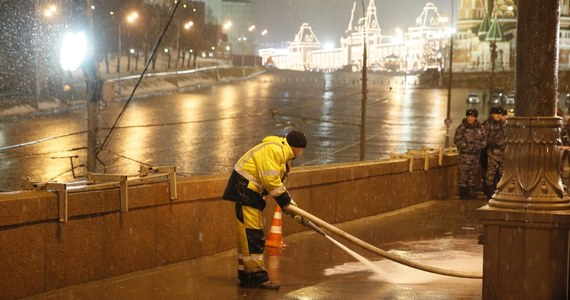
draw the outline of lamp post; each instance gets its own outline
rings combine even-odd
[[[246,43],[247,41],[247,37],[243,36],[241,37],[239,37],[238,40],[241,50],[240,51],[241,57],[241,61],[242,77],[245,77],[244,59],[244,55]]]
[[[363,62],[362,67],[362,88],[361,92],[362,96],[361,103],[361,114],[360,137],[360,162],[365,160],[366,133],[366,113],[367,91],[367,29],[368,25],[367,22],[366,13],[366,9],[364,5],[364,0],[361,0],[363,11],[363,17],[366,19],[363,32],[363,49],[362,58]]]
[[[181,26],[180,22],[178,22],[177,31],[177,46],[176,44],[177,52],[177,56],[175,66],[177,71],[178,69],[178,63],[180,59],[180,52],[181,54],[180,48],[182,33],[181,28],[187,31],[194,25],[192,21],[187,21],[189,22],[186,22]],[[182,66],[184,65],[184,61],[183,61],[182,62]],[[183,55],[183,60],[184,60],[184,53]]]
[[[497,48],[496,43],[495,41],[491,41],[489,45],[490,49],[491,68],[489,84],[489,94],[491,98],[493,92],[494,86],[494,80],[495,62],[497,57],[497,53],[496,48]]]
[[[268,34],[268,33],[267,29],[263,29],[260,34],[261,34],[261,37],[263,37]],[[261,58],[261,63],[262,67],[264,65],[263,58]],[[256,63],[257,60],[255,58],[254,62],[255,60],[255,64],[253,65],[257,66]]]
[[[120,78],[121,67],[122,45],[122,20],[119,20],[118,27],[118,47],[117,68],[117,74],[118,72]],[[132,24],[137,20],[139,16],[137,12],[135,11],[128,14],[127,14],[126,18],[127,24]],[[130,58],[128,62],[129,66],[130,69]]]
[[[96,165],[98,149],[97,147],[98,129],[98,118],[97,114],[103,87],[103,80],[100,78],[98,70],[98,58],[94,56],[94,52],[87,56],[87,60],[84,64],[83,69],[86,79],[86,87],[88,99],[87,110],[87,125],[88,129],[87,134],[87,172],[96,172]],[[95,37],[93,13],[94,6],[92,4],[92,0],[87,0],[86,2],[85,13],[89,30],[89,35],[91,38],[91,49],[97,49],[94,44],[97,40]]]
[[[446,128],[446,133],[445,146],[446,148],[450,147],[450,128],[452,121],[450,114],[451,106],[451,98],[452,76],[453,52],[453,32],[450,32],[450,36],[449,59],[449,73],[447,97],[447,103],[446,118],[444,121]],[[453,29],[453,13],[454,11],[453,0],[450,0],[451,6],[451,19],[450,23]]]
[[[32,105],[39,110],[39,103],[41,99],[42,79],[45,75],[45,63],[43,63],[41,57],[46,55],[39,52],[45,48],[43,37],[46,33],[44,29],[45,23],[48,19],[54,18],[58,11],[58,7],[54,4],[43,7],[44,6],[38,3],[35,8],[35,21],[34,28],[35,26],[33,42],[35,45],[34,50],[35,80],[35,101]]]

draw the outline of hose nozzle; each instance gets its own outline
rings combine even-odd
[[[316,232],[324,236],[326,236],[326,233],[320,228],[312,222],[309,220],[305,218],[304,217],[301,223],[306,226],[310,228]]]

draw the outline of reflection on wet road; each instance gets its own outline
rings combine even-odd
[[[228,83],[172,95],[152,96],[136,99],[131,102],[105,148],[99,154],[98,172],[121,174],[135,174],[141,165],[174,165],[182,175],[199,175],[229,172],[240,155],[267,135],[284,135],[293,128],[306,132],[310,145],[294,165],[316,165],[360,160],[361,87],[358,73],[319,73],[284,71],[272,71],[241,82]],[[447,89],[417,88],[418,79],[412,76],[398,77],[370,73],[368,80],[368,89],[366,123],[366,160],[387,159],[391,153],[400,153],[424,147],[440,147],[444,145],[446,129],[443,123],[447,105]],[[30,119],[25,118],[5,120],[0,123],[0,173],[0,189],[18,189],[26,177],[39,182],[54,180],[63,182],[72,180],[69,156],[80,156],[72,159],[78,175],[86,174],[82,166],[86,160],[86,113],[81,110],[72,113],[58,114]],[[99,142],[104,140],[126,102],[111,102],[99,114],[100,133]],[[466,90],[454,89],[451,109],[453,120],[451,135],[463,116]],[[15,145],[33,142],[37,143],[11,148]]]

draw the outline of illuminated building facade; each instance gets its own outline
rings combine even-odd
[[[416,21],[415,26],[409,28],[406,33],[401,32],[394,36],[383,35],[379,26],[375,2],[371,0],[367,7],[365,16],[355,21],[355,13],[356,3],[353,4],[351,17],[346,30],[340,40],[340,48],[323,50],[317,38],[308,23],[304,23],[287,49],[260,49],[259,54],[265,63],[270,58],[272,63],[279,68],[301,70],[335,70],[349,66],[356,70],[362,68],[364,45],[366,45],[368,67],[374,70],[407,71],[413,72],[433,68],[441,68],[444,64],[444,51],[447,44],[446,30],[449,25],[446,18],[439,15],[437,7],[431,3],[427,3]]]
[[[457,32],[454,38],[453,69],[459,71],[485,71],[491,69],[492,43],[496,52],[495,69],[499,71],[503,70],[507,71],[514,70],[516,47],[516,22],[518,11],[518,0],[459,0],[459,14],[457,22]],[[559,65],[559,69],[570,69],[570,0],[560,0],[560,7]]]
[[[374,1],[370,0],[365,15],[354,23],[355,3],[348,26],[340,40],[340,48],[325,50],[320,49],[320,43],[307,23],[303,24],[295,39],[287,49],[260,49],[259,54],[265,63],[270,57],[272,63],[278,68],[302,70],[331,70],[349,67],[355,70],[361,69],[363,46],[366,42],[368,69],[375,70],[406,72],[414,72],[430,69],[444,69],[448,66],[450,35],[453,34],[453,70],[466,72],[489,71],[492,67],[492,44],[496,55],[494,63],[495,71],[510,71],[514,69],[516,41],[516,32],[517,0],[459,0],[458,15],[454,30],[449,19],[440,15],[436,6],[432,3],[427,3],[417,19],[414,26],[393,36],[382,35],[379,25]],[[570,69],[570,0],[561,0],[560,12],[559,69]]]

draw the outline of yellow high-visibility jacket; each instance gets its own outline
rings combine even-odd
[[[248,151],[239,159],[234,168],[235,171],[245,178],[249,180],[248,188],[262,195],[266,192],[270,194],[278,203],[282,207],[287,206],[292,199],[284,185],[283,181],[289,170],[288,162],[295,158],[292,150],[287,142],[286,138],[275,136],[269,136],[263,139],[261,143],[255,146]]]

